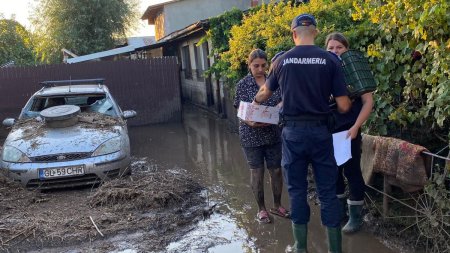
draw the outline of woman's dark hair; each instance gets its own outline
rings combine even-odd
[[[344,45],[348,50],[349,48],[349,43],[346,37],[341,33],[337,32],[332,32],[334,33],[330,33],[326,38],[325,43],[325,47],[327,47],[330,40],[335,40],[339,42]]]
[[[252,50],[248,57],[247,64],[250,65],[252,61],[258,58],[265,59],[267,62],[267,55],[263,50],[259,49],[256,49]]]

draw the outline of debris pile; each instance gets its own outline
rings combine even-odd
[[[19,184],[11,181],[0,173],[0,251],[24,251],[40,249],[47,250],[57,247],[72,247],[82,248],[85,242],[97,243],[104,251],[113,250],[112,245],[106,240],[120,234],[126,236],[133,233],[142,234],[143,238],[136,244],[144,249],[149,248],[162,250],[169,243],[187,231],[191,225],[202,219],[203,208],[205,200],[200,193],[202,187],[186,174],[185,170],[158,167],[145,159],[133,159],[131,176],[116,179],[104,183],[97,188],[93,187],[49,191],[43,192],[26,190]]]
[[[179,204],[186,201],[192,194],[201,190],[200,185],[192,180],[183,172],[174,172],[169,170],[163,171],[158,170],[151,172],[147,171],[145,172],[133,170],[135,172],[128,181],[117,179],[105,183],[95,192],[90,201],[90,205],[94,207],[99,206],[105,206],[123,210],[144,210],[149,209],[164,208]]]

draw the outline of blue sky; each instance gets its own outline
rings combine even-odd
[[[15,20],[22,24],[28,29],[31,29],[30,24],[28,21],[29,12],[32,8],[30,7],[36,4],[35,0],[0,0],[0,14],[3,14],[4,17],[9,19],[13,16],[10,15],[15,15]],[[138,27],[138,30],[131,33],[130,36],[154,36],[154,27],[147,24],[146,21],[141,21]],[[140,12],[143,14],[146,8],[150,5],[168,1],[169,0],[140,0]]]

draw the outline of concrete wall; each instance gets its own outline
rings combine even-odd
[[[204,34],[197,34],[186,39],[178,45],[178,50],[181,57],[182,69],[180,75],[183,99],[200,106],[205,107],[215,107],[220,99],[218,96],[217,88],[215,80],[209,80],[200,73],[197,73],[197,70],[207,70],[209,65],[205,61],[210,52],[210,47],[207,52],[204,44],[199,46],[197,44]],[[187,60],[182,52],[183,48],[187,46],[189,49],[190,61],[190,65],[192,69],[192,78],[186,78],[186,62]],[[196,50],[199,60],[196,61],[195,54],[196,56]]]
[[[198,51],[201,47],[195,46],[201,38],[200,34],[199,36],[192,37],[186,40],[179,44],[178,49],[181,56],[181,60],[182,64],[180,77],[181,81],[181,93],[184,100],[187,100],[195,104],[203,106],[208,106],[208,102],[207,97],[205,79],[201,76],[197,75],[197,69],[203,69],[203,63],[201,66],[197,66],[197,63],[195,59],[195,51],[194,47],[197,47]],[[185,46],[189,47],[189,55],[190,65],[192,69],[192,78],[186,78],[186,63],[187,59],[185,57],[182,52],[182,48],[187,47]],[[199,54],[203,55],[202,49]]]
[[[210,80],[204,77],[197,76],[196,69],[201,69],[205,70],[209,69],[207,65],[211,66],[214,62],[214,58],[208,58],[209,63],[205,63],[205,60],[200,61],[201,66],[198,66],[195,57],[195,47],[200,53],[200,58],[207,57],[211,54],[211,42],[208,40],[208,52],[202,45],[198,46],[197,43],[204,35],[203,33],[198,33],[186,38],[177,45],[178,54],[180,58],[181,68],[180,76],[181,84],[181,92],[183,100],[204,108],[219,115],[224,118],[226,117],[230,119],[231,124],[236,126],[238,122],[236,116],[237,112],[233,105],[232,97],[235,95],[224,86],[223,80],[216,80],[214,76],[210,77]],[[185,75],[186,60],[181,50],[186,46],[189,47],[190,60],[190,64],[192,68],[192,78],[187,79]]]
[[[251,0],[186,0],[182,1],[171,3],[164,6],[165,23],[164,26],[166,35],[186,27],[187,26],[196,23],[197,21],[217,16],[225,12],[230,10],[234,7],[243,10],[249,9],[251,6]]]

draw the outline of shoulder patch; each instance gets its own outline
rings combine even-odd
[[[341,56],[339,56],[333,52],[329,51],[326,52],[328,52],[335,57],[337,58],[335,59],[339,59],[337,60],[341,61],[343,60],[339,57]]]
[[[282,51],[278,52],[278,53],[273,56],[275,57],[272,57],[271,62],[273,63],[277,58],[285,53],[285,51]]]

